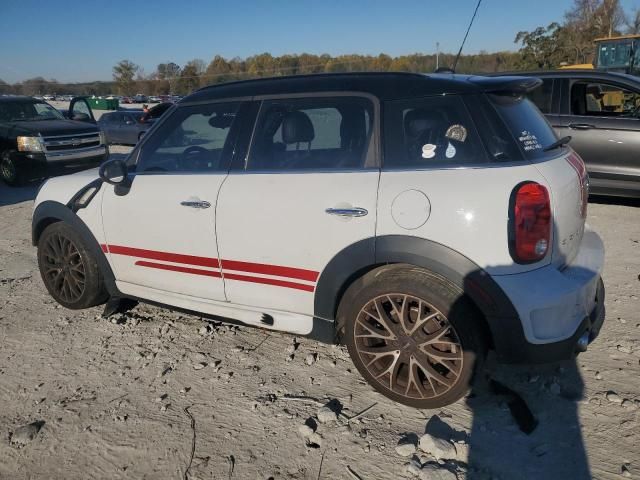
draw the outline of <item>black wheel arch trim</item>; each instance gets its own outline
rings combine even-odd
[[[44,201],[37,206],[34,212],[32,222],[32,243],[36,247],[39,239],[46,226],[57,221],[62,221],[68,224],[78,233],[94,256],[102,274],[108,293],[113,297],[121,297],[122,295],[117,289],[113,272],[101,247],[95,237],[85,223],[68,206],[58,202],[52,201]]]
[[[317,283],[314,304],[314,315],[319,318],[335,321],[337,310],[342,297],[351,282],[365,273],[379,266],[396,263],[405,263],[427,269],[446,278],[464,291],[485,317],[491,335],[492,345],[501,360],[509,362],[527,361],[523,356],[524,347],[528,346],[518,313],[510,300],[488,273],[462,254],[436,242],[416,237],[401,235],[387,235],[363,240],[350,245],[334,256],[322,272]]]

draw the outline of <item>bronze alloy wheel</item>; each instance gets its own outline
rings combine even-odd
[[[405,294],[389,294],[375,297],[362,307],[354,324],[354,343],[363,365],[375,380],[383,387],[402,397],[420,400],[433,399],[449,392],[456,384],[461,374],[463,366],[463,351],[461,342],[454,328],[443,314],[430,303],[414,296]]]
[[[85,266],[81,255],[75,244],[63,234],[57,232],[47,237],[42,254],[43,265],[42,276],[48,287],[58,297],[66,302],[71,303],[77,302],[82,296],[85,290],[86,278]]]

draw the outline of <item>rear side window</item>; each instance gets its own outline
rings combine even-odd
[[[412,169],[446,167],[487,162],[487,158],[467,108],[459,96],[440,96],[388,102],[385,105],[385,149],[384,168],[408,168]]]
[[[372,166],[372,151],[369,147],[373,128],[373,103],[364,97],[323,97],[319,98],[272,100],[263,102],[254,135],[254,139],[246,169],[250,171],[271,170],[308,170],[358,169]]]
[[[544,152],[544,148],[555,142],[558,138],[552,128],[536,106],[525,95],[513,94],[489,94],[489,99],[513,136],[524,155],[529,161],[554,156],[558,151]]]

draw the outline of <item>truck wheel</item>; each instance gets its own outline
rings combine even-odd
[[[70,309],[84,309],[104,303],[108,297],[101,272],[94,257],[81,238],[69,225],[63,222],[56,222],[46,227],[39,238],[37,255],[39,269],[45,286],[52,297],[63,306]]]
[[[0,153],[0,179],[9,186],[18,186],[25,182],[23,172],[21,172],[18,166],[11,156],[12,151],[6,150]]]
[[[338,324],[344,327],[344,340],[355,366],[371,386],[390,399],[412,407],[428,409],[444,407],[462,398],[469,390],[475,373],[486,356],[487,347],[476,309],[457,287],[434,273],[408,265],[391,265],[374,270],[354,282],[345,293],[338,311]]]

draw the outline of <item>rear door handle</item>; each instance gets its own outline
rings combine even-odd
[[[179,202],[182,206],[200,209],[205,209],[211,207],[210,203],[206,201],[193,200],[190,200],[186,201]]]
[[[352,208],[326,208],[325,213],[342,217],[363,217],[367,215],[368,211],[363,208],[356,207]]]
[[[596,129],[595,125],[589,124],[576,123],[572,123],[567,126],[571,129],[579,130],[583,130]]]

